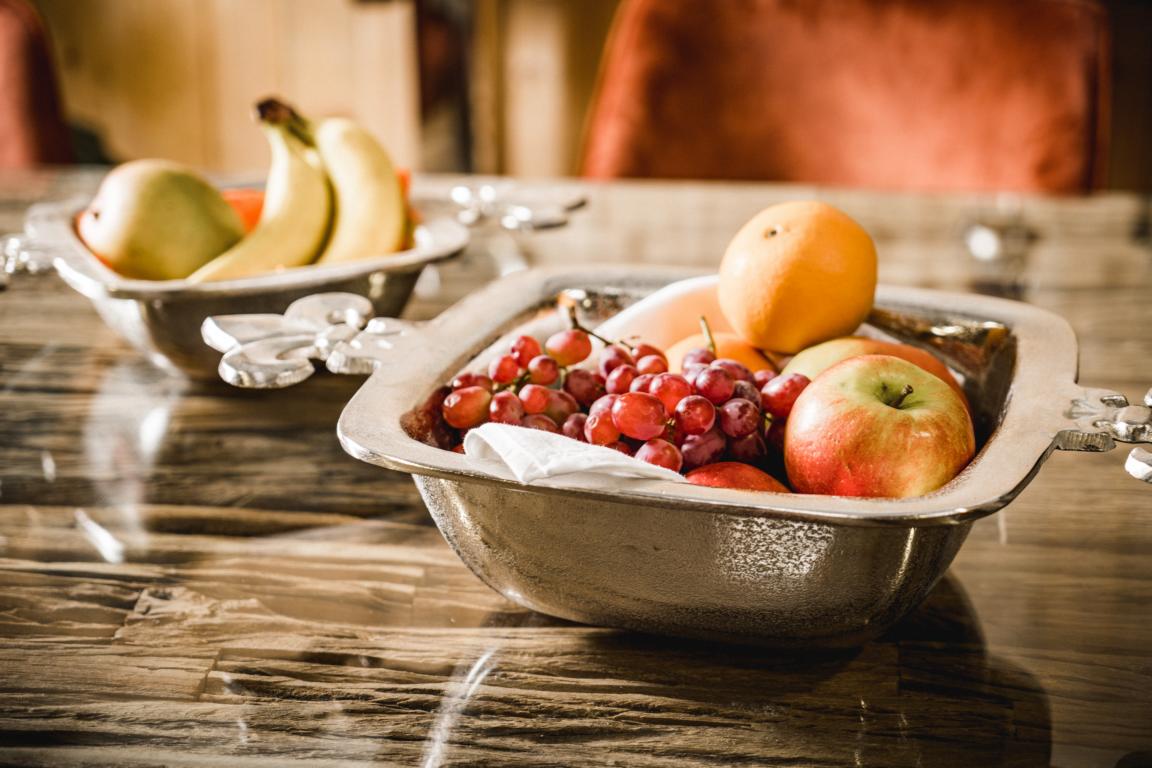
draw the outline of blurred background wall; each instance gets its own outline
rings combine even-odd
[[[33,0],[48,23],[67,116],[77,133],[86,159],[164,156],[217,172],[260,173],[267,162],[267,150],[248,113],[255,98],[278,93],[308,113],[358,115],[383,138],[400,163],[421,170],[497,173],[525,176],[564,176],[576,172],[587,109],[595,89],[597,66],[617,0]],[[1112,101],[1107,186],[1152,191],[1152,3],[1142,0],[1105,0],[1112,32]]]
[[[264,169],[268,156],[267,144],[251,117],[253,103],[263,95],[280,94],[309,114],[354,114],[377,132],[401,163],[419,165],[420,127],[414,4],[411,0],[371,3],[348,0],[35,0],[50,33],[68,121],[113,160],[153,156],[170,158],[215,171],[242,172]]]

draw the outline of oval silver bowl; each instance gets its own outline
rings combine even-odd
[[[8,237],[5,249],[15,262],[25,258],[52,265],[66,283],[89,299],[106,324],[159,367],[196,378],[214,378],[221,355],[203,343],[199,331],[206,317],[246,313],[283,313],[293,301],[321,292],[346,292],[367,298],[377,316],[398,316],[408,302],[419,275],[427,265],[459,254],[469,242],[469,229],[451,218],[433,219],[417,227],[413,249],[338,265],[310,266],[246,278],[197,284],[181,280],[155,281],[126,278],[103,265],[77,236],[73,222],[87,201],[74,200],[33,206],[27,214],[24,234]]]

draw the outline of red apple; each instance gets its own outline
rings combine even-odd
[[[889,355],[906,360],[937,376],[950,385],[967,405],[967,400],[962,389],[945,364],[928,351],[911,345],[857,336],[837,338],[806,348],[791,359],[781,372],[781,376],[793,373],[801,373],[812,379],[831,366],[846,359],[861,355]]]
[[[938,377],[905,360],[887,355],[862,355],[843,360],[817,376],[796,401],[786,425],[784,455],[787,476],[796,492],[867,497],[909,497],[928,493],[946,484],[971,460],[975,449],[973,427],[964,402]]]
[[[705,486],[746,490],[789,493],[789,489],[770,475],[750,465],[732,461],[725,461],[704,465],[687,473],[686,478],[690,483]]]

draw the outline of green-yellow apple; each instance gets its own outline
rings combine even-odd
[[[845,360],[820,373],[798,397],[786,424],[784,455],[787,476],[795,492],[848,496],[904,498],[929,493],[946,484],[966,466],[976,450],[972,424],[966,407],[954,390],[934,375],[905,360],[887,355],[862,355]]]
[[[781,372],[782,376],[791,373],[801,373],[812,379],[831,366],[846,359],[861,355],[889,355],[906,360],[937,376],[951,386],[967,405],[967,400],[962,389],[945,364],[929,352],[911,345],[857,336],[850,336],[833,339],[804,349],[790,360]]]
[[[187,276],[238,241],[244,234],[243,224],[235,210],[215,187],[195,172],[176,163],[162,160],[137,160],[120,165],[106,176],[93,200],[77,221],[77,233],[90,250],[113,270],[128,277],[157,280],[178,279]]]
[[[725,461],[708,464],[687,472],[686,479],[691,483],[705,486],[769,492],[790,493],[789,489],[770,475],[748,464],[732,461]]]

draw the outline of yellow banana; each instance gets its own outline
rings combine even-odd
[[[332,212],[332,192],[322,164],[315,151],[299,138],[291,123],[297,119],[289,108],[269,99],[259,105],[262,126],[270,145],[272,159],[261,217],[255,229],[231,248],[193,273],[188,279],[195,283],[247,277],[312,263],[322,249],[331,224]]]
[[[312,138],[332,184],[335,204],[334,222],[328,243],[317,262],[323,264],[337,263],[395,252],[401,249],[406,237],[407,215],[403,192],[392,162],[386,151],[370,132],[354,121],[346,118],[328,118],[316,122],[311,129]]]

